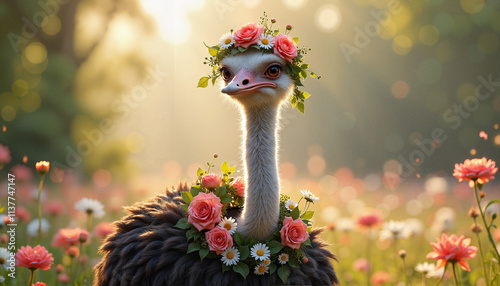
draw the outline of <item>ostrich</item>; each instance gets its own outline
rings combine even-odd
[[[104,286],[129,285],[283,285],[276,272],[271,275],[250,275],[245,279],[239,274],[232,271],[222,272],[220,259],[205,259],[201,262],[197,253],[186,254],[189,244],[184,231],[173,226],[186,214],[178,205],[183,203],[180,193],[190,190],[186,183],[181,183],[177,188],[168,190],[163,194],[127,208],[129,214],[120,221],[115,223],[116,231],[108,237],[99,250],[105,256],[95,268],[94,285]],[[277,165],[278,129],[280,113],[294,87],[294,82],[286,70],[286,60],[274,54],[264,53],[257,50],[248,51],[223,58],[220,71],[225,84],[221,91],[238,104],[242,115],[243,142],[242,146],[246,182],[245,199],[242,213],[238,218],[238,231],[245,236],[258,240],[268,238],[277,228],[279,217],[280,184]],[[311,246],[305,250],[309,262],[301,264],[300,268],[292,268],[286,285],[333,285],[339,283],[330,261],[334,256],[319,237],[321,230],[315,229],[310,232]]]

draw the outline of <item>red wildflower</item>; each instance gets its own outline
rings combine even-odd
[[[356,220],[357,225],[364,229],[365,228],[372,228],[377,226],[382,222],[382,218],[380,214],[379,214],[374,211],[367,213],[359,216]]]
[[[42,175],[46,174],[49,171],[50,167],[50,163],[46,161],[40,161],[36,163],[36,169],[39,174]]]
[[[464,236],[457,237],[454,233],[450,236],[446,235],[448,234],[443,233],[440,239],[436,239],[437,242],[431,242],[431,246],[433,247],[434,251],[427,254],[426,258],[430,259],[437,260],[436,267],[437,265],[437,269],[444,267],[448,262],[454,263],[458,263],[462,269],[467,271],[471,271],[469,265],[465,260],[466,259],[475,258],[478,248],[474,246],[469,246],[471,242],[471,238],[464,238]]]
[[[17,266],[25,267],[31,270],[41,269],[44,270],[49,270],[54,261],[52,254],[47,251],[43,246],[38,245],[33,248],[29,246],[24,246],[19,249],[18,250],[15,256]]]
[[[45,286],[47,285],[43,282],[35,282],[37,283],[31,285],[35,286]]]
[[[464,161],[464,163],[459,164],[455,164],[455,167],[453,175],[455,177],[461,182],[465,180],[469,180],[469,186],[473,187],[475,182],[482,184],[486,183],[490,180],[494,179],[494,175],[498,169],[495,165],[495,161],[488,160],[484,157],[482,158],[468,159]]]
[[[88,232],[84,229],[78,227],[73,229],[71,228],[67,228],[59,229],[57,234],[54,237],[52,241],[51,246],[56,247],[60,247],[64,249],[66,249],[69,247],[80,243],[80,237],[82,234],[87,236],[88,238]]]

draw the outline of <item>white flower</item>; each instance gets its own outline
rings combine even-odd
[[[270,35],[262,33],[259,38],[259,40],[258,45],[262,48],[267,50],[272,48],[274,45],[274,38]]]
[[[87,198],[82,198],[82,199],[75,203],[74,208],[77,210],[85,212],[90,215],[92,214],[93,215],[97,218],[102,218],[105,214],[104,207],[102,203],[96,200]]]
[[[336,223],[336,229],[342,232],[350,232],[354,230],[354,223],[352,219],[350,218],[340,218]]]
[[[437,265],[433,264],[427,262],[423,262],[425,263],[420,263],[415,266],[415,270],[418,272],[423,274],[426,275],[429,273],[433,272],[436,270],[436,266]]]
[[[380,240],[393,239],[402,239],[407,238],[411,235],[411,231],[407,229],[405,223],[401,221],[396,221],[392,220],[384,224],[383,228],[380,232]]]
[[[240,255],[239,250],[233,247],[227,247],[222,253],[221,261],[227,266],[236,265],[239,261]]]
[[[236,232],[237,228],[237,224],[234,218],[223,218],[221,222],[220,221],[219,226],[226,229],[232,235]]]
[[[437,269],[433,270],[428,273],[427,273],[426,277],[429,278],[434,278],[439,279],[444,276],[443,275],[445,270],[445,268],[444,267]]]
[[[6,280],[5,279],[3,276],[0,276],[0,283],[2,283]]]
[[[235,41],[234,40],[231,34],[232,33],[227,33],[222,36],[221,37],[219,41],[219,45],[220,45],[222,49],[226,49],[233,45]]]
[[[285,253],[281,253],[279,256],[279,263],[282,264],[286,264],[289,260],[289,255]]]
[[[270,251],[267,245],[262,243],[258,243],[251,247],[251,256],[256,260],[264,261],[264,260],[269,258],[270,256]]]
[[[304,198],[308,201],[313,203],[319,200],[319,197],[317,197],[308,190],[301,190],[301,192]]]
[[[7,268],[7,262],[11,255],[10,251],[9,251],[5,248],[1,247],[3,248],[0,248],[0,267],[3,266],[6,270]]]
[[[291,200],[287,200],[285,203],[286,210],[287,208],[290,212],[291,211],[297,207],[297,203],[295,203],[295,202]]]
[[[39,223],[38,218],[33,220],[27,225],[27,234],[32,237],[34,237],[38,235],[38,229]],[[50,228],[50,224],[47,219],[43,218],[42,217],[41,224],[41,233],[47,233]]]
[[[266,273],[268,273],[269,267],[263,263],[261,263],[254,268],[254,273],[258,275],[262,275]]]

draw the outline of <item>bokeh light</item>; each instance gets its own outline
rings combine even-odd
[[[407,82],[403,81],[400,80],[393,83],[391,90],[394,97],[400,99],[406,98],[408,95],[410,91],[410,88]]]
[[[460,0],[460,4],[463,10],[468,13],[470,14],[474,14],[480,12],[483,8],[485,4],[484,0]]]
[[[316,25],[324,32],[333,32],[337,30],[341,23],[342,19],[340,11],[336,6],[332,5],[326,5],[321,7],[320,7],[316,13],[315,18]]]
[[[45,19],[46,24],[41,27],[43,31],[46,35],[52,36],[56,35],[60,32],[62,24],[60,19],[58,16],[54,15],[48,15]]]
[[[31,63],[34,64],[39,64],[46,60],[47,56],[47,50],[45,46],[39,42],[31,42],[26,48],[24,52],[27,60]]]
[[[398,35],[393,39],[392,48],[395,53],[399,55],[405,55],[409,53],[411,51],[413,44],[412,40],[407,36],[403,35]]]
[[[443,72],[441,62],[440,64],[437,60],[430,58],[426,59],[425,59],[419,63],[418,68],[417,67],[418,78],[425,83],[430,84],[434,83],[441,79],[442,74]]]
[[[439,38],[439,32],[437,28],[435,26],[431,25],[426,25],[422,27],[421,27],[419,31],[419,38],[422,43],[428,46],[432,46],[438,42]]]

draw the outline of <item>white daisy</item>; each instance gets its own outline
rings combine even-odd
[[[7,268],[7,262],[10,257],[11,256],[9,251],[5,248],[1,247],[3,248],[0,248],[0,267],[3,266],[6,270]]]
[[[301,192],[304,198],[308,201],[313,203],[319,200],[319,197],[317,197],[308,190],[301,190]]]
[[[233,38],[231,33],[227,33],[220,37],[219,44],[222,49],[226,49],[232,46],[234,43],[235,42]]]
[[[239,250],[233,247],[227,247],[222,253],[221,261],[227,266],[236,265],[239,261],[240,255]]]
[[[289,260],[289,255],[285,253],[281,253],[280,255],[279,253],[279,263],[282,264],[286,264]]]
[[[340,218],[336,223],[336,229],[342,232],[350,232],[354,230],[354,221],[350,218]]]
[[[2,283],[6,280],[5,279],[3,276],[0,276],[0,283]]]
[[[266,273],[268,273],[269,267],[266,265],[262,263],[261,263],[254,268],[254,273],[258,275],[262,275]]]
[[[439,279],[444,276],[443,275],[445,270],[445,268],[444,267],[437,269],[433,270],[428,273],[427,273],[426,277],[428,278],[432,278]]]
[[[226,229],[232,235],[236,232],[237,228],[237,224],[234,218],[223,218],[219,224],[219,226]]]
[[[37,219],[33,219],[30,223],[29,222],[26,228],[27,230],[27,234],[32,237],[34,237],[38,235],[38,228],[39,224],[38,217]],[[41,233],[47,233],[50,228],[50,224],[47,219],[43,218],[42,217],[41,224]]]
[[[262,48],[267,50],[272,48],[274,45],[274,38],[270,35],[262,33],[259,38],[259,40],[258,45]]]
[[[425,275],[427,275],[430,273],[435,271],[436,270],[436,266],[437,265],[433,264],[427,262],[423,262],[425,263],[420,263],[415,266],[415,269],[416,271]]]
[[[85,212],[90,215],[94,215],[97,218],[102,218],[105,214],[104,207],[102,203],[96,200],[87,198],[82,198],[82,199],[75,203],[74,208],[77,210]]]
[[[295,202],[291,200],[287,200],[285,203],[286,210],[287,208],[290,212],[291,211],[297,207],[297,203],[295,203]]]
[[[411,234],[411,230],[407,229],[405,223],[401,221],[396,221],[392,220],[384,224],[383,228],[380,232],[380,240],[395,239],[401,239],[408,238]]]
[[[256,260],[264,261],[264,260],[269,258],[270,256],[270,251],[267,245],[262,243],[258,243],[251,247],[251,256]]]

